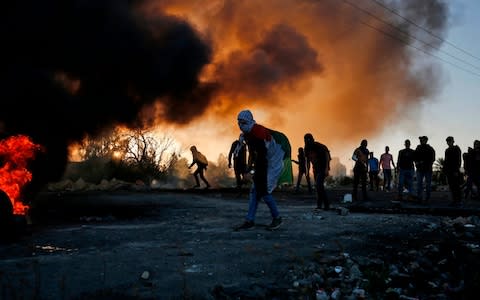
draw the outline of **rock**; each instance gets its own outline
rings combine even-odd
[[[146,280],[148,280],[150,277],[150,275],[149,271],[144,271],[141,275],[141,279]]]

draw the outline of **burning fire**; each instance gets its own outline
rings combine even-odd
[[[40,145],[34,144],[29,137],[22,135],[18,135],[16,136],[12,136],[0,141],[0,158],[1,162],[0,167],[0,189],[6,193],[12,203],[14,214],[24,215],[29,207],[21,202],[21,193],[23,186],[32,180],[32,174],[27,169],[27,163],[35,157],[36,152],[41,149]]]

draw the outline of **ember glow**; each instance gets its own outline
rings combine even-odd
[[[0,189],[4,191],[10,198],[14,210],[14,214],[24,215],[28,209],[28,205],[24,205],[21,200],[21,195],[22,189],[26,184],[32,180],[32,174],[27,168],[28,162],[34,158],[37,152],[41,150],[41,146],[34,143],[29,137],[21,135],[10,137],[4,140],[0,141],[0,156],[2,159],[2,165],[0,169]]]

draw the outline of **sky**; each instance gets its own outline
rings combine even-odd
[[[411,140],[413,147],[419,143],[418,136],[425,135],[429,137],[429,142],[436,151],[437,158],[444,157],[444,151],[447,146],[445,140],[447,136],[453,136],[463,152],[467,151],[468,147],[473,147],[473,141],[480,138],[480,125],[478,121],[480,86],[480,41],[475,38],[477,30],[480,26],[479,14],[480,10],[480,2],[472,0],[468,1],[457,0],[448,2],[450,6],[450,17],[448,30],[444,39],[449,42],[442,45],[443,52],[436,52],[437,56],[449,62],[440,61],[444,80],[440,93],[418,107],[418,118],[406,121],[412,123],[402,125],[392,122],[381,135],[370,138],[369,150],[375,152],[377,157],[382,152],[384,145],[389,145],[396,160],[396,153],[403,148],[403,141],[407,138]],[[445,53],[449,54],[466,61],[477,68],[471,66],[453,58]],[[476,57],[472,57],[457,48],[457,47]],[[471,74],[469,70],[476,74]]]
[[[303,145],[302,137],[305,132],[312,132],[317,140],[329,146],[333,156],[339,157],[349,170],[353,168],[352,153],[364,137],[369,141],[368,147],[378,158],[384,151],[384,147],[388,144],[396,162],[398,152],[403,146],[405,139],[410,139],[414,149],[419,143],[418,136],[425,135],[429,137],[429,142],[436,151],[437,158],[443,157],[446,146],[445,138],[450,135],[454,136],[457,143],[464,152],[479,138],[480,124],[477,119],[480,106],[478,99],[480,92],[480,44],[476,37],[480,22],[478,15],[480,5],[478,1],[448,0],[447,17],[444,21],[445,28],[441,36],[445,42],[440,44],[440,50],[429,51],[430,55],[411,47],[405,47],[407,51],[411,51],[416,61],[408,67],[415,69],[415,64],[422,65],[426,62],[433,65],[438,78],[430,83],[435,86],[435,90],[413,100],[402,100],[403,104],[397,105],[395,100],[383,100],[387,103],[377,103],[367,96],[360,98],[368,104],[362,109],[374,112],[360,113],[358,117],[370,119],[366,122],[361,122],[358,128],[336,124],[351,121],[335,113],[335,118],[326,118],[322,113],[325,109],[322,104],[324,81],[328,79],[329,73],[328,59],[325,63],[326,75],[313,81],[310,92],[299,96],[303,99],[318,98],[312,101],[291,98],[287,100],[293,104],[286,104],[287,108],[281,111],[280,122],[272,121],[272,114],[269,107],[251,107],[247,104],[236,103],[235,107],[238,111],[247,108],[251,109],[258,123],[286,132],[292,143],[292,156],[296,156],[296,149]],[[206,152],[210,160],[215,161],[219,153],[227,154],[230,141],[237,137],[233,133],[229,135],[227,128],[235,123],[236,114],[232,112],[227,120],[230,124],[221,123],[212,116],[192,123],[192,127],[185,130],[172,130],[187,149],[188,144],[197,144],[199,150]],[[357,32],[386,37],[383,33],[358,23],[351,26],[356,26]],[[362,8],[369,9],[374,6],[364,0]],[[212,131],[212,123],[226,131],[219,133],[218,128]],[[413,31],[413,35],[421,37],[425,32]],[[403,68],[403,64],[391,65],[394,73],[396,67]],[[347,134],[343,130],[353,130],[357,133]],[[338,126],[339,136],[332,136]],[[355,76],[364,76],[361,69]],[[319,111],[317,115],[312,115],[311,111]],[[383,84],[380,79],[374,84]],[[422,24],[419,18],[415,24]],[[344,105],[353,105],[347,101]],[[354,113],[350,118],[356,118]],[[333,87],[327,84],[326,88]]]

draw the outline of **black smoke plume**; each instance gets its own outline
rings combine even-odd
[[[159,13],[153,17],[140,14],[142,1],[112,0],[50,0],[42,1],[28,0],[24,1],[9,1],[2,6],[0,29],[2,48],[0,80],[1,105],[0,120],[5,130],[4,135],[25,134],[31,137],[35,143],[41,144],[46,150],[32,164],[33,179],[29,190],[36,191],[46,183],[59,179],[63,173],[68,157],[68,145],[83,138],[86,134],[95,135],[105,127],[120,124],[131,127],[142,126],[136,117],[142,108],[161,99],[170,122],[185,122],[196,116],[192,107],[202,111],[208,104],[209,88],[202,85],[198,79],[203,67],[210,61],[211,48],[188,23],[177,18]],[[194,101],[202,94],[202,102]],[[188,106],[187,115],[181,111]]]

